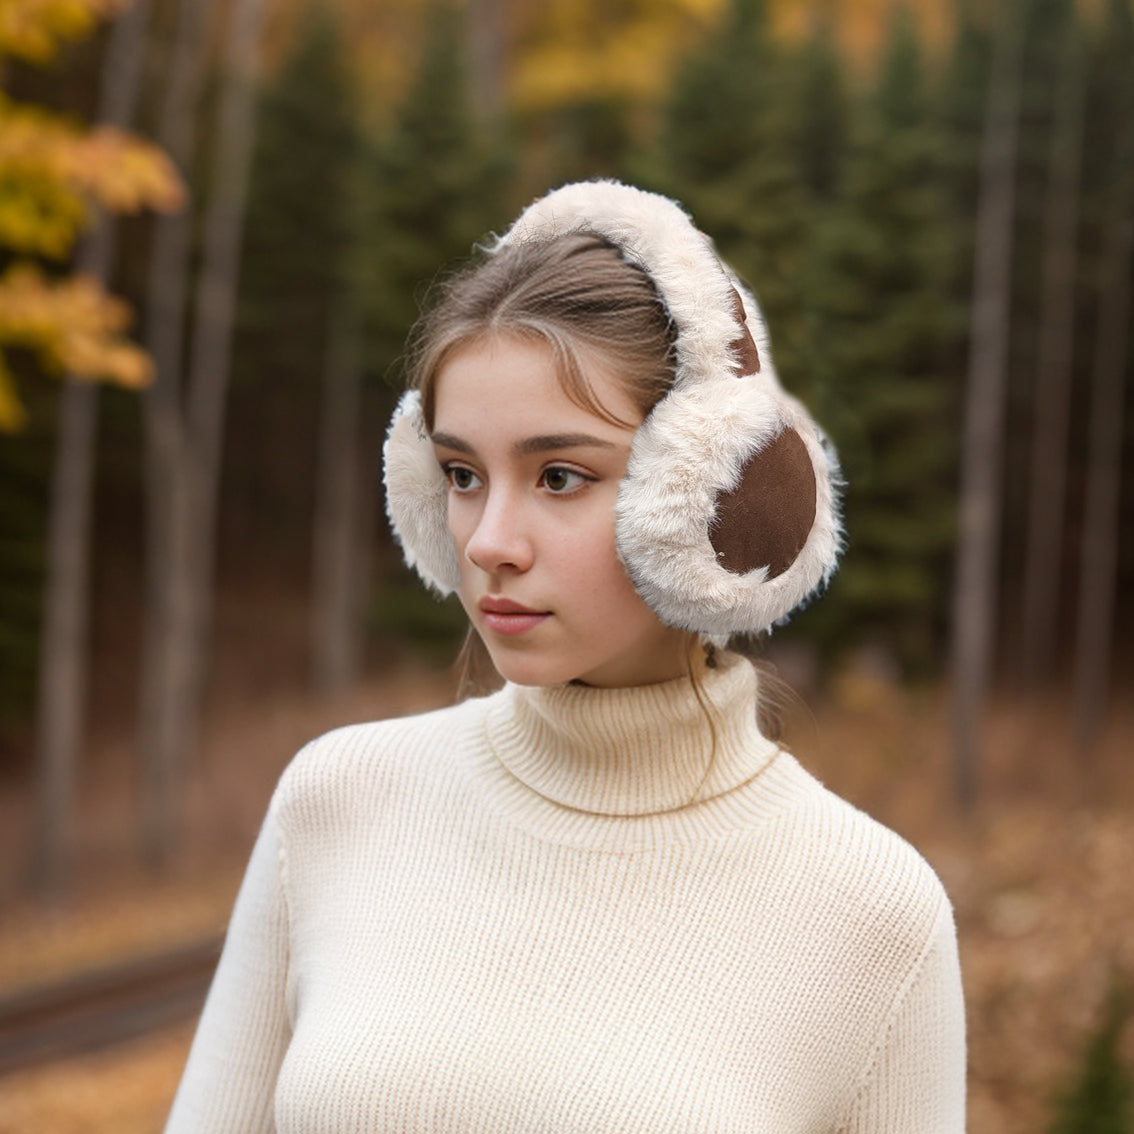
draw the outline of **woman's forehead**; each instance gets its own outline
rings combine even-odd
[[[530,438],[582,434],[624,443],[642,417],[618,379],[596,359],[586,368],[586,381],[602,409],[628,424],[621,424],[605,419],[570,396],[559,374],[553,350],[547,342],[509,336],[475,341],[453,352],[439,372],[435,383],[433,433],[460,437],[469,431],[507,432],[510,436]]]

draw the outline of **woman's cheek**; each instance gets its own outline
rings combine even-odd
[[[469,520],[469,502],[459,494],[450,489],[447,504],[447,519],[449,530],[458,546],[458,550],[463,553],[464,546],[472,529]]]

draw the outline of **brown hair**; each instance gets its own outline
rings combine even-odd
[[[670,389],[675,375],[674,328],[653,283],[642,270],[624,260],[618,250],[598,236],[578,233],[547,240],[516,243],[454,275],[443,285],[437,300],[420,320],[411,341],[410,386],[420,389],[426,426],[433,428],[437,376],[453,352],[478,340],[503,334],[544,341],[552,350],[564,392],[580,407],[614,424],[627,425],[599,402],[587,378],[587,361],[597,354],[621,380],[627,393],[644,418]]]

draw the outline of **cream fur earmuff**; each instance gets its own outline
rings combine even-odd
[[[772,366],[767,333],[756,301],[719,259],[711,243],[678,204],[664,197],[609,180],[566,185],[533,203],[489,250],[491,255],[514,243],[588,232],[604,238],[651,278],[676,328],[676,374],[674,385],[637,430],[616,506],[617,550],[638,592],[664,623],[722,642],[734,634],[757,634],[782,621],[827,581],[835,569],[841,541],[836,488],[840,480],[833,450],[804,407],[783,390]],[[447,486],[423,424],[419,394],[409,391],[396,409],[384,451],[388,514],[408,564],[443,595],[459,586],[459,562],[447,524]]]

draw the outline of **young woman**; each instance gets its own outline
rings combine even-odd
[[[934,873],[905,842],[828,792],[757,726],[758,673],[727,645],[779,622],[831,574],[838,548],[833,457],[804,409],[778,386],[758,308],[675,203],[612,181],[568,186],[535,203],[475,266],[452,281],[417,333],[414,388],[397,412],[385,452],[389,513],[408,560],[439,592],[457,591],[479,643],[507,683],[500,692],[421,717],[343,728],[310,744],[282,777],[255,849],[167,1130],[171,1132],[485,1132],[954,1134],[964,1128],[964,1022],[951,907]]]

